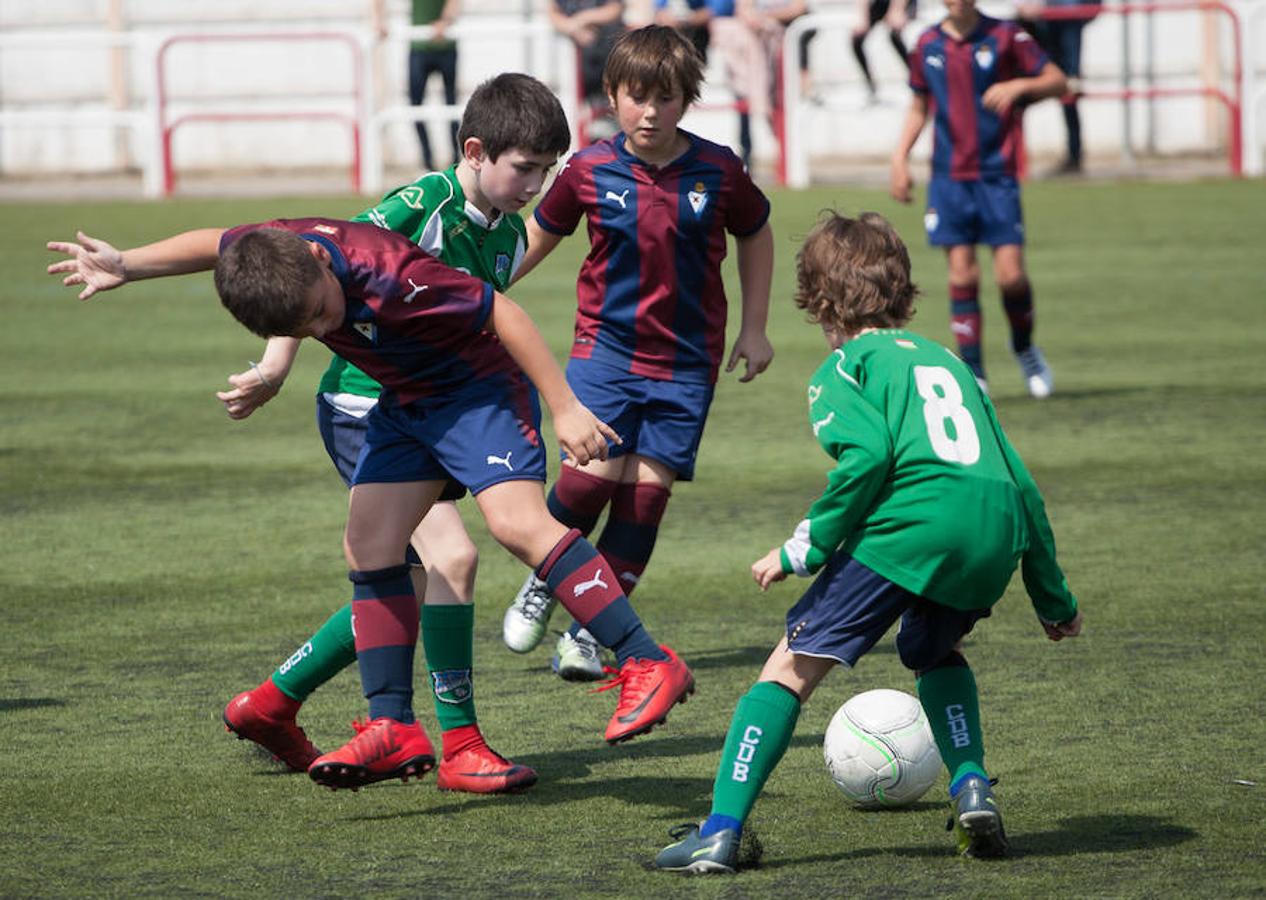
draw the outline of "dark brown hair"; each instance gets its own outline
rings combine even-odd
[[[571,144],[571,133],[565,114],[557,97],[548,87],[532,76],[520,73],[504,73],[480,84],[468,99],[458,131],[459,145],[463,146],[468,138],[474,137],[480,140],[490,161],[495,162],[504,151],[518,149],[530,154],[549,153],[560,156]]]
[[[687,107],[698,99],[704,78],[704,64],[693,44],[676,29],[660,25],[650,25],[626,33],[616,42],[607,59],[603,79],[604,89],[613,97],[621,86],[632,91],[646,91],[658,88],[669,92],[681,89]]]
[[[903,326],[914,316],[914,300],[920,291],[911,280],[909,255],[904,243],[888,221],[877,213],[865,212],[854,219],[827,210],[807,237],[797,255],[797,289],[794,303],[807,313],[809,319],[842,336],[850,336],[867,327],[889,328]]]
[[[311,255],[306,241],[294,233],[277,228],[260,228],[241,235],[221,253],[214,270],[215,286],[223,304],[239,322],[254,333],[265,338],[292,334],[308,322],[311,311],[308,304],[308,293],[321,275],[320,263]]]

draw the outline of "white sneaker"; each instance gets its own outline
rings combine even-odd
[[[604,675],[604,669],[601,659],[601,647],[588,631],[582,628],[574,639],[570,633],[563,633],[557,642],[556,651],[551,663],[552,670],[566,681],[593,681],[601,679]]]
[[[558,601],[550,593],[545,582],[530,573],[505,615],[503,621],[503,641],[509,649],[518,653],[527,653],[537,647],[545,635],[549,619]]]
[[[1029,348],[1015,355],[1021,369],[1028,390],[1031,396],[1039,399],[1049,397],[1053,392],[1054,384],[1053,373],[1040,349],[1033,344]]]

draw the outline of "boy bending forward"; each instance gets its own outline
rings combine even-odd
[[[549,517],[542,491],[546,469],[535,386],[550,407],[562,452],[579,464],[606,457],[607,441],[620,438],[576,399],[535,326],[521,308],[484,282],[443,265],[405,238],[371,224],[325,219],[301,219],[191,232],[122,253],[80,234],[78,243],[49,243],[74,258],[48,267],[68,284],[85,284],[81,299],[132,280],[215,268],[216,288],[230,313],[257,335],[316,338],[384,386],[384,394],[371,413],[364,449],[353,474],[344,549],[354,587],[352,604],[357,659],[371,719],[345,747],[317,758],[307,770],[314,780],[335,789],[423,773],[434,765],[434,751],[412,712],[413,655],[419,627],[418,605],[405,556],[410,535],[452,479],[471,490],[494,538],[537,572],[559,598],[619,660],[621,695],[605,736],[612,744],[648,732],[695,687],[689,670],[671,650],[651,640],[603,559],[581,535]]]
[[[1081,616],[1055,558],[1054,541],[1038,489],[1005,435],[970,369],[942,346],[901,328],[911,319],[914,294],[906,248],[882,216],[867,214],[856,220],[830,214],[807,238],[797,259],[797,303],[821,327],[833,352],[814,374],[808,389],[810,422],[821,446],[837,463],[825,491],[787,541],[752,564],[752,575],[762,589],[791,575],[821,574],[786,617],[786,630],[754,685],[737,704],[716,776],[711,815],[699,826],[684,826],[655,860],[661,870],[730,873],[737,867],[740,831],[761,789],[786,750],[802,704],[836,663],[851,667],[900,619],[897,647],[902,662],[916,673],[918,693],[947,769],[960,852],[969,856],[1002,856],[1008,845],[986,773],[976,686],[958,643],[1001,597],[1019,561],[1025,585],[1048,636],[1054,641],[1080,633]],[[967,733],[950,732],[952,720]],[[735,767],[740,752],[748,765]]]

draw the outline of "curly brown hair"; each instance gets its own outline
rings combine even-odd
[[[911,280],[911,266],[907,248],[889,222],[877,212],[863,212],[855,219],[824,210],[819,222],[805,239],[797,255],[797,288],[794,300],[811,321],[842,337],[850,337],[866,327],[890,328],[904,326],[914,315],[914,300],[920,291]]]

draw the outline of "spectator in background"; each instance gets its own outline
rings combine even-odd
[[[603,73],[610,50],[625,30],[623,18],[624,6],[623,0],[552,0],[547,13],[555,30],[571,39],[578,50],[580,90],[588,112],[585,136],[589,143],[618,133],[618,127],[610,112],[609,103],[603,84]]]
[[[675,28],[687,37],[706,64],[710,41],[709,25],[713,15],[713,4],[706,0],[654,0],[655,23]],[[729,0],[725,15],[733,11],[733,2]]]
[[[446,35],[447,28],[452,25],[459,12],[460,0],[412,0],[412,25],[417,26],[431,25],[434,34],[430,39],[412,41],[409,56],[409,93],[411,105],[419,106],[423,104],[427,84],[432,73],[438,73],[442,81],[445,103],[450,106],[456,103],[457,42]],[[431,147],[426,121],[417,121],[416,128],[421,148],[424,171],[437,171]],[[460,159],[458,140],[458,120],[452,119],[449,128],[453,163]]]
[[[1049,20],[1041,18],[1043,10],[1048,7],[1055,8],[1085,4],[1100,6],[1103,0],[1037,0],[1020,4],[1017,11],[1019,24],[1032,35],[1068,78],[1068,89],[1061,99],[1062,110],[1066,128],[1067,148],[1066,156],[1053,171],[1056,175],[1079,174],[1082,169],[1082,147],[1080,117],[1077,105],[1081,90],[1080,61],[1083,30],[1089,19],[1071,19]]]
[[[859,21],[852,34],[852,49],[866,84],[868,92],[868,102],[873,105],[878,102],[878,91],[864,48],[864,42],[871,31],[881,22],[888,28],[890,43],[908,70],[910,65],[902,34],[903,29],[917,14],[917,0],[859,0]]]
[[[808,11],[806,0],[736,0],[731,10],[714,3],[711,30],[712,41],[722,54],[730,83],[739,99],[740,153],[745,165],[750,168],[752,147],[751,117],[767,121],[777,134],[774,115],[781,106],[781,54],[782,38],[788,24]]]

